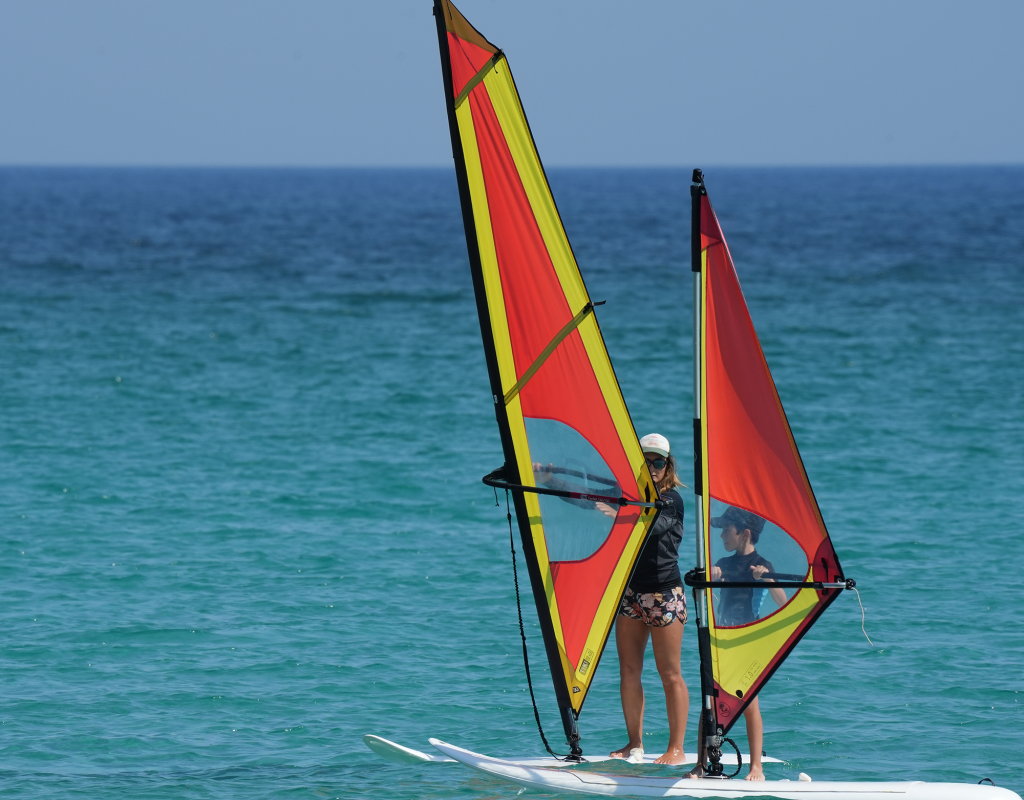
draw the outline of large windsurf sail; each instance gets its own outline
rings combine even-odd
[[[504,467],[490,476],[490,483],[514,488],[512,496],[563,726],[574,753],[579,753],[576,720],[591,684],[621,597],[654,517],[658,498],[610,362],[590,299],[560,219],[504,53],[477,31],[449,1],[434,0],[452,143],[471,267],[492,394],[505,458]]]
[[[695,436],[698,543],[698,569],[686,581],[697,588],[698,638],[701,653],[705,735],[723,736],[827,606],[854,581],[846,580],[825,526],[746,305],[731,255],[699,171],[695,170],[692,189],[692,268],[694,272]],[[753,552],[743,553],[742,532],[749,530]]]

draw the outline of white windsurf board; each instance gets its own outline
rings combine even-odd
[[[622,776],[596,772],[525,765],[475,753],[431,738],[430,743],[442,753],[470,767],[519,785],[548,791],[611,796],[633,796],[740,799],[769,796],[781,800],[1022,800],[1017,794],[1004,788],[986,785],[913,782],[817,782],[808,780],[749,782],[742,780],[696,779],[669,777]]]
[[[410,764],[432,762],[442,762],[453,763],[457,760],[449,757],[429,754],[399,744],[379,736],[367,734],[362,738],[367,747],[378,755],[392,762],[402,764]],[[550,757],[528,757],[503,759],[508,763],[524,766],[551,767],[575,766],[574,762],[566,762]],[[652,764],[661,754],[645,753],[640,761],[630,759],[631,763]],[[598,763],[622,759],[613,759],[608,756],[592,756],[586,755],[586,763]],[[723,753],[722,764],[736,766],[736,757],[734,753]],[[696,754],[688,753],[682,766],[696,763]],[[761,763],[783,763],[780,759],[764,756]],[[743,764],[749,764],[749,754],[743,754]]]

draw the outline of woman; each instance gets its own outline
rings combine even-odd
[[[687,612],[681,577],[677,563],[679,545],[683,534],[683,501],[675,487],[683,486],[676,473],[676,461],[671,455],[669,441],[661,434],[650,434],[641,439],[641,445],[652,477],[663,499],[671,499],[674,503],[662,510],[639,557],[616,618],[616,643],[620,666],[620,694],[629,740],[626,746],[609,754],[614,758],[639,758],[643,753],[643,729],[644,695],[641,679],[644,657],[648,639],[652,639],[656,665],[665,691],[669,723],[669,744],[665,752],[655,763],[676,765],[684,762],[683,744],[689,703],[688,690],[682,677],[680,659],[682,638]]]

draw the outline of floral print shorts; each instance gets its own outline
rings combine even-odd
[[[684,625],[687,620],[687,609],[684,591],[680,585],[668,591],[648,593],[635,593],[632,589],[627,588],[620,605],[618,614],[639,620],[652,627],[664,627],[679,619]]]

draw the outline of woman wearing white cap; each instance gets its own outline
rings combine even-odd
[[[678,551],[683,532],[683,501],[676,488],[683,485],[677,476],[675,459],[670,455],[670,444],[664,436],[655,433],[642,437],[641,444],[649,469],[662,499],[671,499],[674,503],[662,510],[639,557],[616,619],[616,643],[620,666],[620,693],[629,740],[626,746],[611,753],[612,758],[637,758],[643,754],[643,727],[644,697],[641,675],[648,638],[652,640],[656,664],[665,692],[669,723],[669,745],[657,763],[680,764],[684,761],[683,745],[689,702],[688,691],[681,674],[680,652],[687,611],[681,576],[677,565]]]

